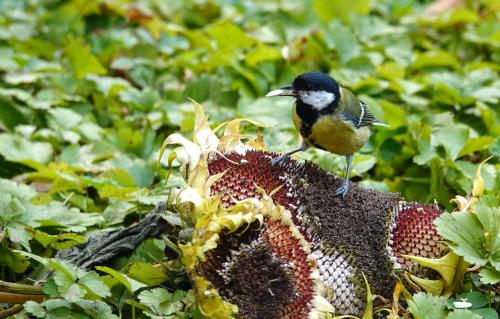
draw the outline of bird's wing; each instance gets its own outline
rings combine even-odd
[[[369,110],[367,106],[363,101],[359,101],[358,108],[357,112],[340,112],[340,115],[346,120],[351,121],[353,125],[357,128],[373,125],[382,124],[382,123],[376,121],[375,117],[373,115]]]
[[[372,113],[369,110],[367,105],[362,101],[360,101],[360,104],[361,112],[357,127],[358,126],[359,127],[371,125],[376,122],[376,120]]]
[[[342,106],[339,113],[344,119],[351,122],[355,128],[360,128],[364,126],[377,125],[388,126],[385,124],[377,121],[373,115],[368,108],[368,106],[355,95],[350,91],[344,88],[341,88],[341,99],[340,103]]]

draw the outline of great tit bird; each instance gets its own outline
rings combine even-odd
[[[293,107],[293,122],[303,139],[300,148],[291,151],[272,160],[272,165],[276,165],[297,152],[306,150],[310,145],[338,155],[345,155],[347,164],[344,179],[340,187],[336,190],[335,195],[345,197],[349,188],[349,176],[354,152],[358,151],[367,141],[371,134],[371,126],[376,125],[388,126],[380,122],[376,121],[366,104],[358,99],[353,93],[342,87],[332,78],[326,74],[318,72],[307,72],[295,78],[292,84],[270,92],[265,96],[291,96],[296,98],[296,102]]]

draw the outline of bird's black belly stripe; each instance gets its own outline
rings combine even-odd
[[[297,114],[301,120],[301,125],[300,132],[302,136],[306,138],[310,136],[312,131],[312,127],[321,115],[324,115],[333,113],[337,104],[335,101],[331,104],[325,108],[320,111],[315,110],[313,107],[305,103],[304,104],[299,98],[296,103],[296,110]]]
[[[301,120],[301,124],[300,131],[301,135],[306,138],[311,135],[311,130],[313,125],[317,120],[319,116],[319,113],[311,107],[302,102],[298,99],[296,109],[297,114]]]

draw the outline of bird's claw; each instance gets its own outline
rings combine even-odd
[[[336,190],[335,195],[335,196],[339,196],[339,195],[343,198],[347,195],[349,188],[349,182],[348,180],[344,180],[339,188]]]
[[[272,167],[276,167],[277,165],[281,165],[286,158],[286,156],[282,155],[277,157],[276,157],[271,160],[271,165]]]

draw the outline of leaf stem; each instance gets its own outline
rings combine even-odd
[[[40,294],[32,294],[16,293],[12,293],[0,292],[0,303],[21,304],[22,304],[27,301],[31,300],[39,302],[41,302],[44,300],[45,296]]]
[[[44,295],[42,288],[43,287],[30,285],[15,283],[7,282],[0,280],[0,292],[18,294],[23,294]]]
[[[14,306],[6,309],[4,310],[0,310],[0,318],[7,318],[15,314],[20,311],[23,307],[22,305],[18,304]]]

